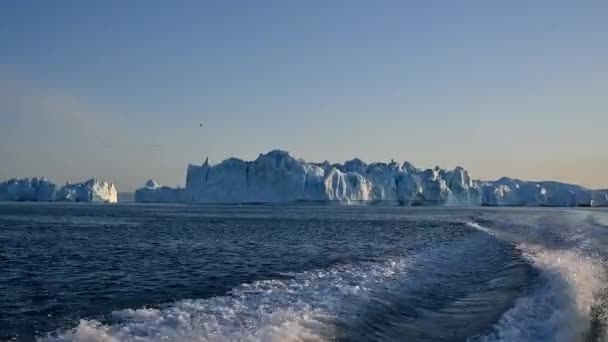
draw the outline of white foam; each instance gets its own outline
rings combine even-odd
[[[116,311],[111,315],[120,322],[113,325],[105,325],[93,320],[81,320],[78,326],[57,336],[41,339],[47,341],[111,342],[120,341],[304,341],[319,341],[330,339],[333,331],[331,322],[337,319],[345,319],[354,313],[350,307],[360,301],[367,302],[371,291],[391,280],[404,274],[408,264],[404,258],[378,263],[340,265],[327,269],[296,274],[292,280],[266,280],[242,285],[234,289],[226,296],[197,300],[183,300],[159,309],[145,308]]]
[[[352,307],[365,307],[376,290],[398,284],[407,274],[407,269],[418,267],[413,256],[410,260],[396,259],[382,262],[339,265],[323,270],[291,274],[292,279],[259,281],[239,286],[225,296],[194,300],[181,300],[158,309],[154,308],[127,309],[113,312],[111,316],[119,322],[108,326],[93,320],[82,320],[76,328],[43,340],[56,341],[107,342],[124,341],[313,341],[333,340],[335,321],[353,321],[358,313]],[[521,242],[522,237],[499,230],[494,230],[470,221],[469,226],[502,239],[510,240],[540,272],[538,285],[527,290],[501,318],[490,335],[475,339],[485,341],[583,341],[589,332],[592,319],[607,322],[604,311],[598,318],[594,309],[604,304],[601,297],[606,290],[605,266],[599,258],[591,257],[579,248],[567,250],[554,250],[535,244]],[[584,246],[585,239],[581,238],[575,241]],[[437,255],[447,257],[440,249]]]
[[[536,288],[532,289],[524,296],[516,301],[514,307],[505,313],[495,327],[495,332],[482,338],[483,341],[553,341],[564,342],[585,340],[592,328],[592,320],[598,320],[608,322],[605,309],[601,311],[601,317],[594,317],[597,313],[592,309],[603,306],[603,296],[607,289],[605,267],[600,259],[587,256],[580,249],[568,250],[551,250],[539,245],[523,243],[518,243],[517,247],[532,264],[540,270],[541,284]],[[494,231],[472,222],[471,226],[494,235]]]
[[[608,227],[608,211],[604,210],[592,210],[594,211],[590,211],[586,212],[586,214],[591,216],[594,221],[598,224],[605,227]]]
[[[490,229],[482,226],[477,223],[473,222],[466,222],[466,225],[473,228],[477,229],[491,235],[496,236],[496,233]]]

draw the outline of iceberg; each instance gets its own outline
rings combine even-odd
[[[189,165],[188,170],[184,198],[185,202],[196,203],[232,203],[314,201],[348,203],[373,202],[391,202],[410,205],[423,204],[480,204],[481,192],[479,184],[471,180],[467,171],[460,167],[447,171],[439,168],[420,170],[407,162],[400,166],[397,162],[367,164],[359,159],[348,160],[344,164],[316,163],[308,163],[295,157],[286,151],[273,150],[249,162],[234,158],[228,159],[212,167],[207,160],[202,166]]]
[[[511,206],[554,206],[563,207],[586,206],[604,206],[608,204],[608,201],[605,201],[608,191],[602,190],[592,190],[581,186],[553,181],[545,181],[535,182],[519,180],[503,177],[496,181],[483,183],[483,188],[482,205]]]
[[[55,201],[88,202],[113,203],[117,203],[117,191],[115,185],[111,182],[94,179],[91,179],[81,183],[67,184],[60,188],[56,185],[45,178],[25,178],[23,179],[12,179],[5,182],[0,182],[0,201],[42,201],[46,202]]]
[[[304,201],[347,203],[391,202],[403,205],[532,206],[608,206],[608,190],[591,190],[580,186],[557,182],[531,182],[504,177],[496,181],[473,180],[468,171],[459,166],[451,170],[439,168],[420,169],[408,162],[400,164],[392,160],[388,163],[379,162],[368,164],[357,158],[347,161],[343,164],[313,163],[298,159],[288,152],[274,149],[252,161],[246,161],[236,158],[229,158],[216,165],[210,165],[208,159],[201,165],[189,165],[187,170],[186,187],[176,189],[162,186],[151,180],[147,182],[145,187],[136,191],[136,202],[203,203],[274,203]]]
[[[0,182],[0,201],[54,201],[56,198],[57,190],[57,186],[45,178],[26,178],[22,179],[12,179],[4,182]]]
[[[114,184],[110,182],[94,179],[90,179],[82,183],[67,184],[57,191],[57,201],[87,202],[104,203],[117,203],[117,190]]]
[[[186,202],[183,198],[184,192],[179,188],[171,188],[166,186],[162,186],[153,180],[148,180],[144,188],[137,189],[135,192],[135,202],[142,203],[175,203]]]

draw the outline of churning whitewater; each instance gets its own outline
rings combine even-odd
[[[595,209],[435,208],[303,206],[249,206],[233,207],[147,206],[127,205],[104,207],[86,205],[0,204],[0,266],[7,271],[0,274],[0,340],[50,341],[606,341],[606,244],[608,240],[608,211]]]

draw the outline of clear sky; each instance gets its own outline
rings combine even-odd
[[[495,179],[504,175],[528,179],[555,179],[608,189],[608,1],[356,1],[198,1],[49,1],[5,0],[0,2],[0,179],[29,176],[46,176],[57,182],[80,181],[93,176],[115,181],[121,191],[131,191],[151,177],[166,185],[184,184],[187,163],[202,163],[207,155],[213,163],[231,156],[250,159],[273,148],[285,149],[306,160],[340,162],[356,156],[367,161],[409,160],[419,167],[463,165],[478,179]]]

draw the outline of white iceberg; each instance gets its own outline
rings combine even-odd
[[[556,182],[528,182],[504,177],[496,181],[488,182],[473,180],[465,169],[460,167],[450,170],[438,168],[420,170],[407,161],[401,165],[396,162],[367,164],[359,159],[353,159],[342,164],[310,163],[296,158],[287,151],[273,150],[251,162],[231,157],[216,165],[210,165],[208,159],[201,165],[188,165],[186,186],[183,190],[163,187],[152,181],[148,182],[144,188],[136,190],[136,202],[235,203],[265,203],[309,201],[348,203],[391,202],[406,205],[464,205],[529,206],[579,206],[608,205],[608,191],[589,189],[574,185]]]
[[[56,198],[57,190],[57,186],[45,178],[25,178],[23,179],[12,179],[4,182],[0,182],[0,201],[54,201]]]
[[[263,202],[323,201],[351,203],[362,202],[392,202],[410,204],[423,203],[448,204],[480,204],[480,188],[473,183],[465,170],[460,168],[450,171],[442,170],[438,168],[421,171],[409,163],[405,163],[401,166],[395,162],[367,164],[357,158],[341,164],[331,164],[327,162],[316,164],[297,159],[287,152],[276,150],[261,155],[256,160],[249,162],[234,158],[230,158],[215,166],[210,166],[208,160],[201,166],[190,165],[187,174],[186,187],[183,191],[185,202],[198,203],[240,203]],[[453,185],[451,190],[446,181]]]
[[[116,203],[118,195],[117,190],[114,184],[110,182],[94,179],[90,179],[82,183],[67,184],[58,190],[56,200],[59,201],[85,202]]]
[[[0,201],[62,201],[85,202],[94,202],[113,203],[117,202],[117,191],[115,186],[112,182],[91,179],[82,183],[68,184],[60,188],[45,178],[27,178],[23,179],[12,179],[8,181],[0,183]]]

